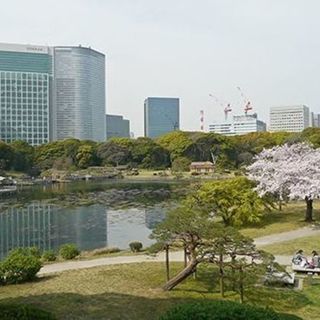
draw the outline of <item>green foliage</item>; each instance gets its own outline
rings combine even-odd
[[[59,254],[63,259],[68,260],[74,259],[74,258],[80,254],[80,252],[74,244],[65,244],[61,246],[59,250]]]
[[[0,307],[0,319],[5,320],[54,320],[55,318],[52,314],[48,312],[38,308],[31,305],[15,304],[2,304],[1,302]]]
[[[171,168],[173,172],[179,172],[188,171],[190,170],[189,165],[190,167],[191,162],[188,158],[184,157],[180,157],[173,160]]]
[[[132,252],[140,252],[143,247],[143,244],[141,242],[137,241],[132,241],[134,242],[129,243],[129,246]]]
[[[10,169],[14,159],[14,151],[11,146],[1,141],[0,142],[0,169],[2,170],[6,170]]]
[[[28,248],[19,248],[10,252],[9,254],[0,265],[1,282],[5,284],[9,284],[20,283],[28,281],[35,279],[37,273],[41,267],[41,263],[39,258],[34,255],[33,251]]]
[[[87,168],[95,164],[95,151],[93,146],[89,145],[83,145],[79,147],[76,154],[76,164],[78,168],[83,169]]]
[[[40,258],[41,256],[41,252],[39,248],[34,246],[32,247],[30,247],[25,250],[28,250],[30,254],[37,258]]]
[[[27,143],[28,142],[20,141],[15,141],[10,144],[14,153],[14,157],[12,165],[12,169],[19,171],[25,172],[29,170],[32,167],[34,155],[34,148]]]
[[[196,193],[191,195],[187,200],[199,206],[208,213],[212,212],[216,216],[221,217],[225,225],[235,225],[239,226],[247,223],[258,222],[263,214],[264,210],[268,204],[265,200],[260,198],[254,189],[254,183],[246,178],[244,177],[237,177],[232,179],[221,181],[208,182],[202,185]]]
[[[245,305],[230,301],[214,300],[212,301],[205,301],[194,303],[181,304],[174,307],[158,319],[161,320],[190,320],[188,319],[197,320],[267,320],[302,320],[301,318],[293,315],[288,315],[277,313],[271,309],[265,309],[260,307],[249,305]]]
[[[48,251],[44,251],[41,257],[42,261],[49,262],[55,261],[57,258],[57,257],[54,251],[52,250],[46,250]]]

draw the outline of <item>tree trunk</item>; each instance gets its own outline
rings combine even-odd
[[[219,259],[219,266],[220,282],[220,293],[223,298],[224,296],[224,277],[223,260],[223,256],[224,255],[220,254]]]
[[[306,210],[305,221],[308,222],[312,222],[313,220],[313,200],[311,199],[307,196],[305,197],[306,207],[307,205]]]
[[[166,245],[165,249],[166,253],[166,280],[169,281],[170,279],[170,271],[169,256],[169,245]]]
[[[282,201],[283,200],[279,199],[279,211],[282,211]]]
[[[169,291],[171,290],[189,276],[194,272],[199,261],[195,259],[191,259],[193,260],[190,260],[187,266],[179,273],[174,277],[167,282],[163,287],[164,290]]]
[[[240,275],[239,280],[239,286],[240,300],[241,305],[244,301],[244,288],[243,269],[241,266],[239,270]]]

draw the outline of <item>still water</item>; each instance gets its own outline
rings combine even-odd
[[[2,208],[0,215],[0,258],[4,257],[12,248],[36,246],[43,250],[56,249],[64,243],[74,243],[82,250],[90,250],[105,247],[117,247],[124,249],[128,247],[128,243],[134,240],[141,241],[145,247],[152,243],[149,236],[153,229],[165,216],[166,212],[176,204],[180,197],[184,195],[188,187],[184,184],[170,183],[130,183],[116,182],[84,183],[34,187],[22,190],[12,197],[1,198]]]

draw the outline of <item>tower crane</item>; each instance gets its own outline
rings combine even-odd
[[[243,104],[244,102],[245,108],[244,106],[245,115],[247,115],[248,111],[254,110],[253,109],[251,102],[244,94],[241,88],[238,86],[237,88],[240,93],[240,94],[243,99]]]
[[[225,120],[225,122],[228,118],[228,113],[232,111],[231,104],[227,102],[223,102],[214,95],[210,93],[209,96],[215,100],[220,106],[224,108]]]

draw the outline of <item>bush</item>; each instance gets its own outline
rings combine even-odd
[[[19,283],[33,280],[38,272],[41,268],[41,262],[39,258],[33,255],[29,249],[18,248],[10,252],[9,254],[1,264],[0,267],[1,272],[0,273],[2,283],[7,284]]]
[[[68,260],[74,259],[74,258],[80,254],[80,252],[74,244],[65,244],[61,246],[59,250],[59,254],[63,259]]]
[[[48,250],[44,252],[43,251],[42,257],[42,261],[49,262],[55,261],[57,258],[55,252],[52,250]]]
[[[143,247],[142,243],[138,241],[134,241],[130,243],[129,242],[129,246],[132,252],[140,252]]]
[[[100,255],[105,254],[116,253],[122,251],[119,248],[115,247],[107,247],[103,248],[99,248],[92,251],[92,255]]]
[[[52,314],[48,312],[35,307],[30,305],[0,304],[0,319],[5,320],[54,320],[55,318]]]
[[[209,301],[185,304],[179,305],[170,310],[164,315],[160,317],[160,320],[187,320],[191,319],[196,320],[266,320],[264,319],[273,320],[297,320],[302,319],[296,316],[277,313],[271,309],[266,309],[249,305],[245,305],[230,301],[214,300],[209,302]]]
[[[30,254],[38,258],[41,258],[41,253],[40,249],[34,246],[35,247],[32,247],[28,248],[29,252],[30,252]]]

